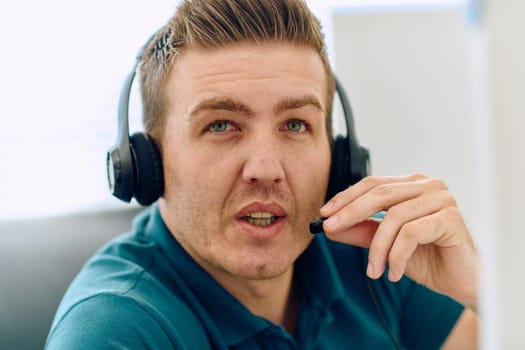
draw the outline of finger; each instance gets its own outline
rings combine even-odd
[[[363,222],[362,222],[355,225],[349,229],[343,234],[333,235],[326,233],[327,238],[336,241],[343,243],[352,245],[364,248],[369,248],[372,240],[379,224],[379,222],[375,220],[368,220]]]
[[[436,291],[440,291],[467,305],[475,305],[477,298],[477,288],[478,254],[460,213],[457,207],[446,207],[435,213],[410,222],[402,227],[398,236],[393,245],[389,254],[389,279],[394,282],[399,280],[406,273],[411,279]]]
[[[442,191],[446,189],[446,185],[440,180],[436,179],[424,178],[426,179],[409,182],[398,182],[379,185],[371,189],[359,197],[344,206],[325,221],[324,227],[329,233],[334,234],[342,232],[360,222],[364,221],[372,215],[382,210],[388,210],[393,206],[410,200],[431,192]]]
[[[413,256],[417,248],[421,245],[426,245],[438,240],[445,235],[446,227],[438,224],[441,222],[442,211],[423,217],[405,224],[401,229],[390,251],[388,259],[389,265],[389,280],[396,282],[403,276],[409,259]]]
[[[378,228],[371,244],[369,255],[369,266],[368,270],[370,278],[378,278],[384,271],[387,259],[392,247],[399,238],[399,235],[404,227],[413,221],[433,214],[439,211],[443,208],[455,205],[455,201],[451,194],[447,191],[440,191],[435,193],[429,194],[406,201],[396,205],[390,208]],[[427,231],[421,231],[421,234],[427,234]]]
[[[332,215],[348,203],[351,202],[369,191],[373,188],[383,185],[394,183],[407,182],[411,182],[428,178],[421,174],[412,174],[405,176],[383,176],[379,177],[375,176],[368,176],[344,191],[338,193],[321,208],[321,216],[328,217]]]

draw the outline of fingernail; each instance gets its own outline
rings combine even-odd
[[[366,272],[368,277],[370,278],[374,278],[375,274],[374,275],[374,270],[373,265],[369,262],[367,266],[367,272]]]
[[[398,280],[397,275],[393,270],[389,268],[388,275],[389,280],[392,282],[396,282]]]
[[[333,226],[337,223],[338,217],[338,215],[335,215],[329,218],[324,221],[324,226],[325,228],[329,228]]]
[[[329,211],[332,207],[333,209],[334,203],[332,201],[330,201],[326,203],[321,209],[321,211]]]

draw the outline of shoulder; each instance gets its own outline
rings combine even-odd
[[[155,318],[150,315],[131,298],[107,293],[94,295],[78,301],[66,309],[54,325],[46,343],[46,349],[104,349],[113,346],[117,348],[139,344],[144,335],[151,334],[161,344],[169,345],[169,339],[159,326]]]
[[[157,244],[152,241],[136,235],[124,235],[112,241],[87,262],[68,289],[57,311],[48,339],[47,349],[74,349],[141,348],[140,344],[149,349],[185,349],[188,344],[199,344],[199,348],[207,349],[207,338],[202,325],[178,291],[176,283],[170,284],[166,281],[171,274]]]
[[[201,344],[201,348],[205,349],[208,345],[202,342],[206,339],[202,326],[186,305],[177,299],[172,300],[170,314],[164,310],[160,310],[153,304],[134,295],[107,293],[100,293],[78,301],[67,308],[55,323],[47,340],[46,349],[117,349],[121,348],[174,349],[184,349],[195,344]]]

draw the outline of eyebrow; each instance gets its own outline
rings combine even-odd
[[[195,115],[202,111],[209,110],[223,110],[238,113],[244,114],[248,116],[253,116],[254,112],[250,108],[244,104],[227,97],[218,97],[205,100],[197,104],[191,111],[190,115]]]
[[[227,97],[218,97],[207,99],[197,104],[192,110],[190,114],[194,116],[203,111],[210,110],[223,110],[236,113],[240,113],[249,116],[253,116],[255,113],[247,105]],[[273,112],[275,114],[279,114],[291,109],[298,109],[307,106],[312,106],[321,111],[323,111],[322,105],[317,98],[311,95],[307,95],[299,97],[289,97],[282,100],[274,107]]]
[[[274,108],[274,114],[279,114],[285,111],[292,109],[298,109],[307,106],[312,106],[319,110],[319,111],[323,111],[322,105],[317,98],[311,95],[300,96],[302,97],[292,98],[286,98],[279,102]]]

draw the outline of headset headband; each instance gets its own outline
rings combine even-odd
[[[159,152],[153,139],[147,134],[139,133],[129,136],[129,104],[131,91],[138,67],[146,48],[155,37],[156,33],[141,47],[137,54],[131,71],[126,77],[122,86],[118,106],[118,130],[116,144],[107,152],[106,162],[108,182],[111,193],[116,197],[129,203],[134,196],[141,205],[149,205],[160,197],[163,192],[162,166]],[[332,157],[329,184],[326,197],[328,199],[368,175],[370,170],[370,160],[369,151],[358,143],[351,107],[346,93],[338,78],[334,75],[336,90],[345,118],[346,136],[339,135],[335,137],[332,143]]]

